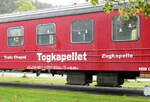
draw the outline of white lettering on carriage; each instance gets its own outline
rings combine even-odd
[[[58,61],[62,62],[67,61],[86,61],[87,60],[87,56],[86,52],[85,52],[81,54],[80,52],[80,54],[77,52],[71,52],[73,53],[65,54],[57,54],[51,53],[47,55],[46,55],[42,53],[37,53],[38,59],[38,61],[46,61],[47,62]]]
[[[104,59],[120,59],[129,58],[133,58],[133,54],[125,53],[127,54],[102,54],[101,58]]]

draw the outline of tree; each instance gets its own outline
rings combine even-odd
[[[18,8],[14,11],[17,12],[26,11],[31,10],[35,10],[36,8],[32,3],[30,0],[16,0],[15,4],[16,3],[17,6],[18,4]]]
[[[33,2],[32,0],[32,4],[37,8],[35,9],[38,9],[51,8],[53,7],[51,4],[39,2],[38,0],[34,0]]]
[[[119,11],[120,15],[121,16],[126,20],[128,20],[130,17],[130,15],[137,16],[142,12],[142,14],[146,16],[146,17],[150,17],[150,0],[104,0],[100,1],[105,4],[104,5],[103,10],[108,13],[112,12],[114,8],[114,6],[115,4],[120,5]],[[94,6],[98,5],[100,2],[99,0],[87,0],[85,1],[89,2]]]
[[[9,13],[13,12],[17,7],[17,5],[15,3],[16,0],[0,0],[0,14]]]
[[[0,14],[8,13],[17,12],[30,10],[34,10],[35,8],[35,6],[33,6],[30,0],[0,0]]]

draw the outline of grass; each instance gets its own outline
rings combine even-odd
[[[24,89],[18,88],[8,88],[0,87],[0,102],[150,102],[150,98],[136,97],[119,96],[103,95],[97,95],[81,93],[74,92],[58,91],[50,90],[52,91],[44,90]],[[0,79],[0,81],[15,82],[33,83],[50,84],[65,84],[66,82],[65,78],[37,78],[19,77],[5,77],[1,76]],[[150,85],[150,82],[131,82],[125,81],[125,84],[122,86],[125,87],[142,88],[144,88],[144,85]],[[94,85],[97,83],[95,82],[91,84]]]
[[[29,89],[31,90],[26,89],[16,88],[8,88],[0,87],[0,102],[150,102],[150,98],[136,97],[119,96],[103,95],[99,95],[87,94],[74,92],[58,91],[39,90]]]
[[[150,82],[146,82],[138,81],[125,81],[125,82],[122,86],[122,87],[127,88],[131,88],[144,89],[144,86],[150,86]]]
[[[61,78],[42,78],[34,77],[36,78],[22,77],[0,77],[0,81],[9,82],[18,82],[22,83],[20,82],[25,83],[32,83],[47,84],[65,84],[66,83],[66,79],[64,78],[59,79]]]
[[[47,84],[65,84],[66,83],[66,79],[64,78],[42,78],[34,77],[36,78],[22,77],[8,77],[4,76],[6,77],[0,76],[0,81],[11,82],[18,82],[22,83],[20,82],[25,83],[32,83]],[[146,82],[134,81],[125,81],[125,83],[121,86],[124,88],[135,88],[142,89],[145,87],[143,86],[150,85],[150,82]],[[93,86],[96,85],[96,82],[94,82],[89,85]]]

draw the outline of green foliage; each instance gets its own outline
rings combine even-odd
[[[18,6],[18,8],[14,11],[17,12],[26,11],[31,10],[35,10],[36,8],[37,7],[33,6],[30,0],[18,0],[15,2]]]
[[[17,7],[18,6],[14,3],[18,0],[0,0],[0,14],[9,13],[13,12]]]
[[[97,6],[95,5],[99,4],[99,0],[90,0],[90,2],[93,6]],[[89,0],[85,0],[88,2],[89,2]]]
[[[8,13],[17,12],[30,10],[34,10],[35,8],[35,6],[33,6],[30,0],[0,0],[0,14]]]
[[[112,12],[114,8],[114,4],[120,5],[119,12],[122,17],[126,20],[128,20],[130,17],[130,15],[137,16],[140,14],[140,11],[143,12],[141,13],[147,17],[150,17],[150,0],[129,0],[127,3],[126,0],[101,0],[104,5],[103,10],[108,13]],[[99,4],[98,0],[86,0],[86,1],[91,3],[91,5],[95,6]]]

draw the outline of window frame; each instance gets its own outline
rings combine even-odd
[[[140,17],[138,15],[137,20],[137,29],[136,27],[137,33],[136,32],[137,35],[137,39],[135,40],[114,40],[113,38],[114,34],[113,30],[114,32],[113,27],[113,18],[115,17],[119,18],[118,17],[120,16],[116,16],[112,17],[111,22],[111,40],[114,42],[131,42],[140,40]]]
[[[55,45],[56,43],[56,23],[44,23],[40,24],[37,24],[36,27],[36,45],[41,46],[42,46]],[[53,39],[55,36],[55,43],[51,44],[39,44],[37,39],[38,37],[38,32],[37,34],[38,30],[37,31],[38,27],[39,26],[44,25],[48,25],[49,24],[53,24],[55,29],[54,28],[55,33],[54,31],[55,34],[43,34],[46,35],[53,35],[54,36]],[[40,35],[40,34],[39,33],[39,35]]]
[[[71,28],[70,26],[71,30],[70,28],[70,39],[71,43],[76,44],[83,44],[92,43],[94,40],[94,20],[92,19],[81,19],[79,20],[73,20],[70,24]],[[92,37],[91,41],[81,42],[73,42],[72,39],[72,31],[73,27],[72,29],[72,23],[76,21],[83,21],[84,20],[88,20],[92,21]]]
[[[10,47],[19,47],[24,46],[24,26],[17,26],[13,27],[8,27],[7,30],[7,46]],[[9,35],[8,37],[9,30],[14,29],[19,29],[17,28],[21,28],[23,32],[23,40],[23,45],[14,45],[10,46],[8,43],[8,41]],[[22,36],[12,36],[15,37],[22,37]]]

